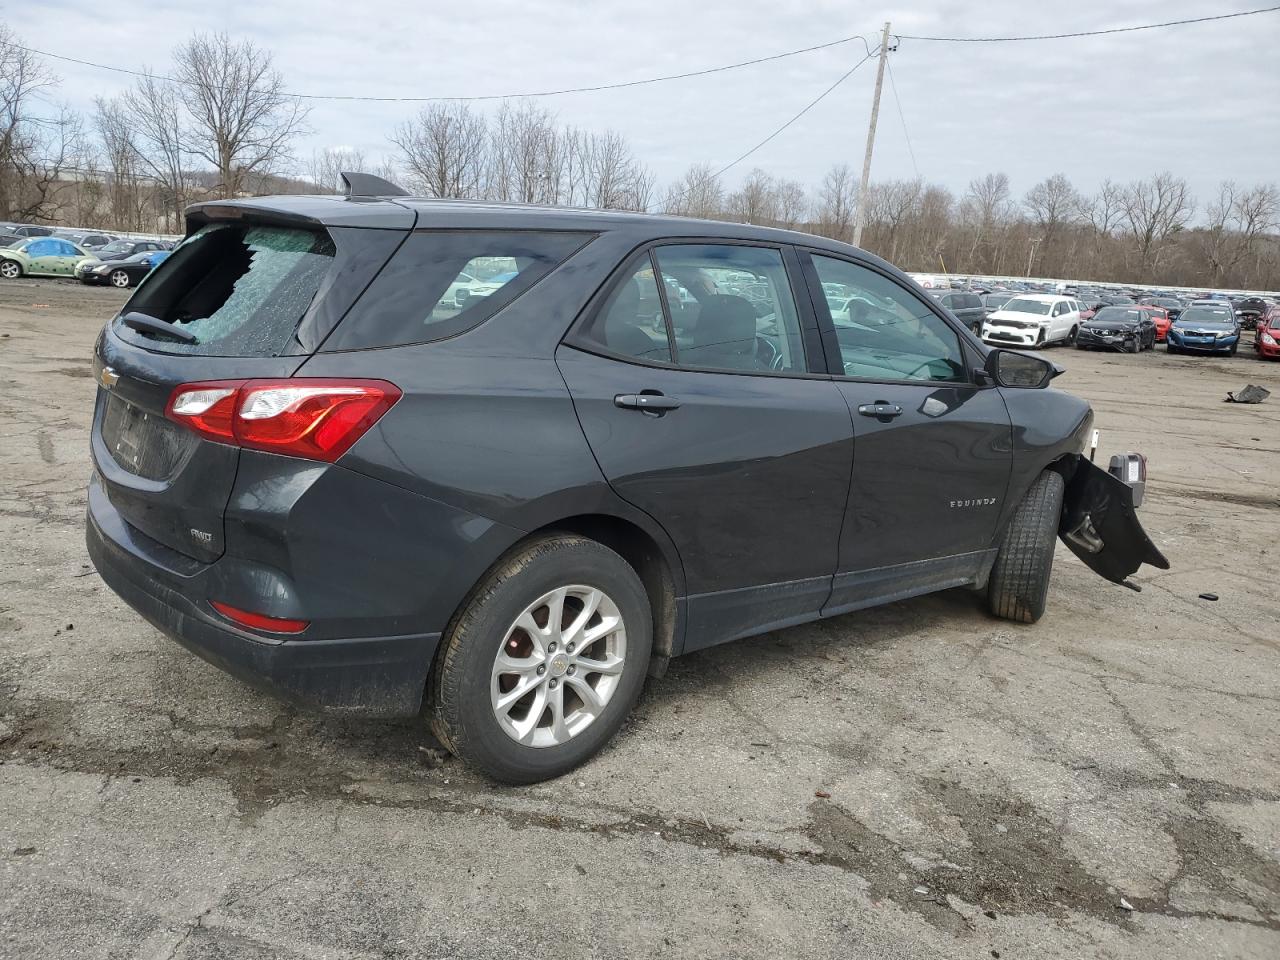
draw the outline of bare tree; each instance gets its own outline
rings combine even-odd
[[[1280,193],[1274,184],[1263,184],[1245,190],[1233,181],[1225,181],[1220,186],[1218,196],[1208,205],[1206,226],[1196,236],[1196,246],[1210,269],[1210,284],[1217,286],[1237,273],[1237,267],[1254,255],[1261,237],[1268,231],[1275,228],[1280,217]]]
[[[133,140],[139,160],[156,186],[155,196],[166,225],[176,231],[180,230],[183,222],[183,211],[190,197],[191,182],[186,162],[183,94],[177,86],[146,74],[123,98],[123,106],[133,118]]]
[[[1064,174],[1057,173],[1034,185],[1026,195],[1023,202],[1042,241],[1041,249],[1044,260],[1044,269],[1051,274],[1060,263],[1061,257],[1059,242],[1066,229],[1078,219],[1081,202],[1080,195]]]
[[[433,103],[398,128],[390,140],[399,148],[399,158],[409,172],[411,184],[428,196],[448,198],[473,198],[481,195],[485,177],[485,166],[489,145],[489,133],[484,116],[474,112],[466,103]]]
[[[858,182],[849,164],[841,164],[831,168],[827,173],[819,190],[815,211],[816,229],[819,234],[846,241],[851,241]]]
[[[803,184],[793,180],[778,180],[776,184],[776,190],[778,213],[777,218],[780,226],[791,229],[797,228],[806,220],[810,203],[807,191]]]
[[[362,151],[347,147],[334,147],[320,150],[314,150],[306,168],[307,179],[320,191],[326,193],[335,191],[341,192],[343,188],[340,175],[344,172],[366,172],[368,164]]]
[[[249,41],[234,42],[224,33],[195,35],[174,52],[174,76],[182,88],[182,95],[189,121],[185,149],[214,166],[219,176],[218,192],[231,198],[241,193],[247,177],[251,174],[273,172],[291,156],[291,140],[304,130],[307,111],[300,100],[286,92],[282,75],[273,66],[272,55]]]
[[[613,130],[598,134],[581,134],[574,137],[564,136],[561,143],[577,142],[576,162],[579,166],[582,200],[586,206],[603,209],[642,210],[647,206],[652,189],[652,178],[634,155],[625,137]],[[575,161],[571,154],[566,163],[572,165]]]
[[[688,169],[679,181],[669,187],[662,205],[664,212],[677,215],[704,218],[719,218],[723,209],[723,189],[713,167],[708,164],[695,164]]]
[[[45,197],[48,181],[43,192],[36,184],[45,168],[43,153],[52,146],[52,140],[64,141],[55,128],[59,121],[50,121],[35,114],[34,107],[43,91],[56,85],[58,80],[34,54],[18,45],[19,41],[7,25],[0,23],[0,216],[10,219],[26,219],[41,218],[45,204],[33,201],[33,196]]]
[[[484,193],[489,198],[507,201],[555,203],[559,198],[565,151],[551,112],[534,104],[526,102],[516,106],[504,101],[498,110],[490,140],[490,156]]]
[[[1121,201],[1124,221],[1139,258],[1141,275],[1155,279],[1172,238],[1183,230],[1194,214],[1195,204],[1185,180],[1175,177],[1167,171],[1146,180],[1133,182],[1122,192]]]
[[[738,190],[728,196],[727,203],[727,211],[730,216],[742,222],[754,224],[775,224],[779,218],[779,200],[776,183],[770,175],[760,168],[755,168],[748,175]]]

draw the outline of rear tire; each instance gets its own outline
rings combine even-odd
[[[648,596],[634,569],[616,553],[596,541],[572,535],[553,535],[522,545],[498,563],[473,590],[445,634],[428,689],[431,728],[449,751],[500,782],[530,783],[562,775],[594,755],[619,730],[640,693],[647,671],[652,643],[652,615]],[[610,689],[604,685],[608,678],[577,659],[575,672],[560,662],[571,646],[549,617],[550,606],[533,606],[562,588],[599,591],[618,613],[623,638],[620,671]],[[499,653],[521,663],[536,662],[558,636],[557,656],[544,658],[544,672],[499,673]],[[592,678],[604,705],[586,720],[587,701],[574,692]],[[500,711],[500,699],[518,686],[530,692],[514,705]],[[517,625],[530,615],[538,627],[557,632],[533,637]],[[608,659],[593,640],[575,654]],[[512,727],[529,728],[528,740],[541,740],[545,745],[518,742]],[[571,600],[564,600],[562,619],[573,621],[578,613]]]
[[[988,589],[989,610],[997,617],[1023,623],[1034,623],[1040,619],[1045,610],[1056,539],[1061,515],[1065,484],[1061,474],[1046,470],[1037,479],[1016,509],[1003,538],[990,578]]]

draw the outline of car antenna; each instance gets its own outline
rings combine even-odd
[[[354,172],[341,172],[340,176],[345,186],[345,195],[348,199],[399,196],[409,196],[408,191],[380,177],[369,174]]]

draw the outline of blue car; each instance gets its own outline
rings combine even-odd
[[[1169,327],[1166,339],[1168,353],[1218,353],[1233,355],[1237,352],[1241,333],[1240,325],[1229,302],[1222,306],[1193,306],[1186,309]]]

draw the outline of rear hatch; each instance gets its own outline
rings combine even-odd
[[[241,451],[236,446],[204,439],[165,416],[174,388],[191,382],[288,377],[313,353],[407,234],[405,230],[332,227],[243,205],[222,205],[209,212],[197,208],[191,217],[189,238],[141,284],[123,310],[105,328],[95,349],[94,368],[99,387],[92,433],[93,458],[100,482],[110,502],[128,524],[172,550],[208,564],[224,553],[224,515],[235,481]],[[413,213],[397,207],[398,212],[412,225]]]

